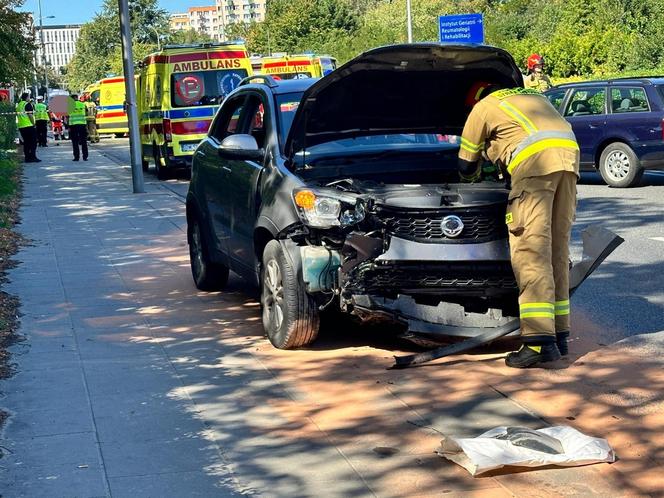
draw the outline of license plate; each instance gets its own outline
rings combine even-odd
[[[194,152],[198,145],[197,143],[192,143],[194,144],[181,144],[181,150],[184,152]]]

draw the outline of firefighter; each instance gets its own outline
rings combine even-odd
[[[551,88],[553,85],[549,77],[544,72],[544,58],[538,54],[531,54],[527,60],[527,75],[524,79],[524,87],[542,92],[543,92]]]
[[[89,95],[88,95],[85,100],[87,133],[91,143],[99,142],[99,136],[96,125],[96,106]]]
[[[523,345],[520,350],[507,355],[506,364],[511,367],[524,368],[555,360],[567,354],[567,338],[569,334],[569,239],[576,206],[576,183],[579,176],[579,147],[571,128],[544,96],[535,90],[520,88],[502,89],[488,83],[478,83],[470,89],[466,103],[471,109],[462,134],[459,156],[459,173],[462,181],[471,182],[481,180],[481,159],[483,155],[502,169],[503,174],[512,178],[506,215],[512,266],[519,288],[519,302],[520,326]]]
[[[37,140],[37,136],[35,127],[34,108],[33,104],[29,100],[30,96],[27,92],[22,94],[20,100],[16,106],[17,119],[19,131],[23,142],[24,156],[26,163],[31,162],[41,162],[36,156]]]
[[[70,98],[74,101],[70,103],[69,116],[69,122],[70,138],[72,142],[74,156],[73,161],[79,161],[81,149],[84,162],[88,160],[87,134],[86,125],[86,108],[84,103],[79,100],[77,95],[73,94]]]
[[[34,111],[37,140],[38,146],[47,147],[47,127],[49,120],[49,114],[47,105],[44,102],[43,96],[38,96]]]

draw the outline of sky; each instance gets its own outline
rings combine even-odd
[[[96,12],[100,10],[103,0],[41,0],[43,16],[56,16],[52,19],[43,19],[44,25],[61,24],[81,24],[90,21]],[[214,5],[214,0],[159,0],[159,3],[162,8],[170,12],[178,12],[185,11],[188,7],[197,6]],[[38,15],[38,0],[25,0],[21,11],[35,12],[35,19]]]

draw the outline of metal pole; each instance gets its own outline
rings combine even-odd
[[[122,44],[124,79],[125,77],[126,104],[129,128],[130,150],[133,190],[134,193],[144,193],[144,184],[142,166],[142,151],[141,140],[139,132],[136,98],[132,43],[130,20],[128,4],[128,0],[118,0],[120,27]]]
[[[408,43],[413,43],[412,28],[411,4],[411,0],[406,0],[407,18]]]
[[[49,83],[48,79],[46,61],[45,48],[43,28],[43,20],[42,13],[41,0],[38,0],[38,4],[40,25],[40,33],[41,53],[42,63],[44,71],[45,90],[44,99],[45,102],[48,102],[48,93]]]
[[[160,35],[159,34],[155,27],[151,27],[151,29],[155,32],[157,39],[157,45],[158,51],[161,51]]]

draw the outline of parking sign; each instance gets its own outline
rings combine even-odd
[[[484,43],[483,15],[480,13],[475,14],[467,14],[439,16],[439,30],[441,42],[456,43],[475,43],[480,44]]]

